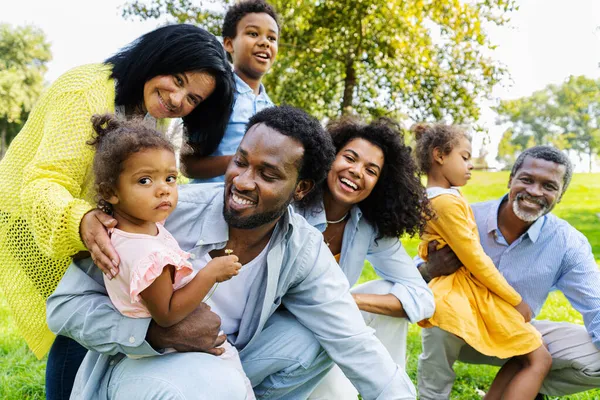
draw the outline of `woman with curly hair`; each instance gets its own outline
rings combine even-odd
[[[376,334],[397,364],[404,368],[408,321],[415,323],[432,315],[434,310],[433,296],[398,238],[405,233],[412,235],[420,233],[431,214],[428,201],[409,147],[404,144],[402,132],[397,124],[388,119],[379,119],[369,124],[346,118],[330,124],[328,130],[333,139],[337,154],[321,192],[311,204],[296,204],[296,209],[314,226],[323,232],[324,240],[341,267],[351,286],[357,282],[363,269],[365,259],[370,262],[381,279],[365,283],[352,289],[352,294],[368,325],[376,330]],[[356,398],[357,392],[338,367],[334,367],[311,395],[310,399]]]

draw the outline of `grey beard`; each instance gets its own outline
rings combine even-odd
[[[549,207],[546,205],[542,205],[539,211],[535,213],[529,213],[522,210],[519,206],[519,200],[523,199],[525,196],[521,195],[517,195],[517,196],[513,202],[512,207],[514,214],[520,219],[525,222],[533,222],[550,211]]]

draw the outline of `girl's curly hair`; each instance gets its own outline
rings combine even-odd
[[[380,118],[368,124],[353,118],[343,118],[328,124],[327,129],[332,137],[337,153],[350,141],[358,138],[366,140],[380,148],[384,155],[384,164],[379,178],[370,195],[358,205],[367,221],[377,228],[378,234],[378,239],[385,236],[398,237],[406,233],[412,236],[422,232],[427,222],[433,215],[425,189],[421,183],[417,167],[411,153],[411,148],[404,143],[403,131],[398,123],[388,118]]]
[[[95,186],[97,193],[96,200],[98,207],[108,214],[112,214],[112,205],[106,201],[114,192],[125,161],[134,153],[149,149],[164,149],[174,153],[174,146],[163,134],[149,127],[141,120],[126,121],[110,114],[93,115],[91,121],[96,134],[94,138],[88,141],[87,144],[93,146],[96,150],[93,163],[93,169],[95,177]]]
[[[447,125],[439,123],[433,124],[420,123],[413,126],[411,130],[416,139],[416,145],[415,154],[420,171],[424,173],[428,173],[432,166],[433,162],[433,152],[435,148],[439,148],[443,155],[449,154],[458,143],[461,138],[471,139],[467,132],[462,127],[455,125]]]

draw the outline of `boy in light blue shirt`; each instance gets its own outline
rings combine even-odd
[[[181,154],[181,168],[185,176],[192,178],[192,183],[222,182],[224,173],[244,134],[249,119],[255,114],[263,109],[274,105],[267,94],[261,80],[271,67],[277,55],[279,27],[277,14],[271,5],[262,0],[248,0],[236,4],[229,8],[226,14],[222,28],[223,44],[233,64],[236,87],[234,108],[223,138],[216,151],[207,156],[200,156],[202,150],[189,145]]]

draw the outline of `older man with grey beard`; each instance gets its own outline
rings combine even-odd
[[[582,314],[585,327],[569,323],[533,320],[532,324],[539,330],[553,358],[552,367],[541,388],[541,392],[548,395],[561,396],[600,387],[600,273],[589,243],[585,236],[563,220],[550,213],[565,193],[572,176],[572,165],[566,156],[557,149],[547,146],[538,146],[526,150],[520,155],[512,169],[508,187],[509,193],[500,199],[472,205],[483,249],[506,279],[530,306],[532,318],[539,313],[549,293],[555,289],[561,290],[575,309]],[[423,352],[419,359],[418,384],[420,399],[449,399],[455,376],[452,366],[456,360],[477,364],[502,365],[506,360],[481,355],[459,337],[436,327],[422,330]],[[434,243],[430,245],[428,262],[420,265],[420,271],[426,280],[453,273],[463,264],[447,246],[437,252]]]

